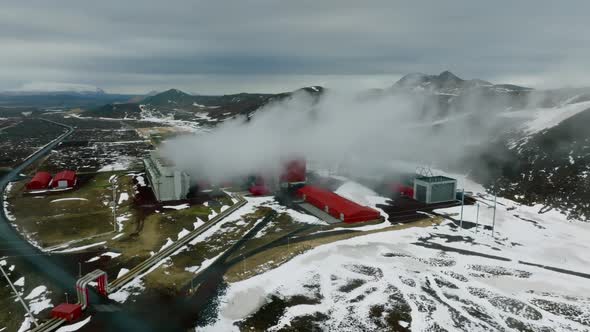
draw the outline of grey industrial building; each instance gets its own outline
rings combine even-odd
[[[422,176],[414,179],[414,199],[428,204],[452,201],[456,199],[457,180],[446,176]]]
[[[174,164],[159,155],[157,151],[150,151],[150,154],[148,158],[143,159],[147,178],[157,200],[161,202],[164,201],[171,201],[186,199],[190,188],[190,177],[186,172],[176,169]]]

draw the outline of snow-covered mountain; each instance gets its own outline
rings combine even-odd
[[[409,74],[403,77],[393,85],[393,89],[408,89],[416,91],[428,91],[432,93],[458,95],[470,89],[483,89],[500,93],[505,93],[519,91],[528,91],[533,89],[509,84],[493,84],[487,81],[476,79],[467,80],[460,78],[449,71],[445,71],[437,75],[428,75],[420,73],[415,73]]]

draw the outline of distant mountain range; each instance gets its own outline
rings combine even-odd
[[[34,90],[28,91],[8,91],[0,92],[0,106],[15,107],[50,108],[94,107],[109,103],[126,101],[134,97],[133,95],[117,94],[109,94],[98,88],[94,90],[70,90],[48,91],[38,91]]]
[[[172,89],[142,98],[134,98],[133,102],[119,103],[113,103],[87,110],[81,114],[87,117],[120,118],[136,119],[149,118],[164,118],[178,120],[214,123],[238,115],[248,117],[257,110],[268,103],[286,98],[299,91],[304,91],[319,98],[325,88],[313,86],[300,89],[296,91],[277,94],[240,93],[236,94],[214,96],[200,95],[192,95],[177,89]]]
[[[473,153],[466,153],[468,159],[456,161],[455,168],[461,168],[502,195],[530,204],[540,204],[547,209],[558,208],[579,219],[590,219],[590,131],[586,127],[590,120],[590,89],[584,88],[546,90],[542,91],[511,84],[496,84],[480,79],[462,79],[447,70],[437,75],[414,73],[403,77],[388,87],[368,90],[360,94],[359,98],[382,98],[390,96],[403,96],[421,101],[420,115],[432,122],[433,130],[437,130],[443,126],[464,130],[465,124],[497,122],[497,135],[484,146],[473,146]],[[314,86],[278,94],[242,93],[216,96],[194,95],[175,89],[141,96],[107,94],[103,91],[24,93],[0,93],[0,117],[2,117],[2,106],[22,107],[11,112],[19,115],[22,109],[82,107],[86,110],[79,116],[99,118],[189,121],[202,125],[212,126],[226,119],[238,116],[249,117],[266,105],[283,100],[297,93],[307,93],[319,100],[326,90],[322,87]]]

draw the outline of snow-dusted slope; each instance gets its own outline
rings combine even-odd
[[[505,112],[500,115],[500,116],[524,121],[522,128],[526,135],[531,135],[542,131],[543,130],[556,126],[563,121],[585,110],[590,109],[590,101],[563,105],[552,108],[543,108],[527,109],[519,111]]]
[[[590,326],[590,257],[586,254],[590,249],[590,224],[570,221],[557,212],[539,213],[539,206],[528,207],[501,197],[497,202],[495,239],[488,228],[457,229],[450,220],[440,226],[410,229],[368,235],[321,246],[295,258],[277,269],[232,285],[223,298],[218,321],[204,330],[238,330],[237,323],[247,330],[254,321],[251,315],[269,310],[279,310],[280,319],[265,328],[276,331],[283,327],[347,331],[387,329],[421,331],[494,331],[503,330],[556,331],[588,331]],[[467,181],[466,186],[480,196],[479,223],[491,226],[493,215],[493,198],[479,191],[482,187]],[[477,206],[464,208],[465,220],[475,222]],[[460,207],[438,211],[458,218]]]

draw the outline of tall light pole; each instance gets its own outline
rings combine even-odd
[[[476,234],[478,231],[479,219],[479,215],[480,205],[478,201],[477,205],[476,214],[476,232],[475,230]]]
[[[117,203],[116,198],[117,198],[116,187],[116,182],[117,178],[116,176],[109,180],[110,184],[111,182],[112,192],[112,210],[113,224],[114,232],[118,231],[117,227],[116,218],[116,207]]]
[[[495,239],[495,227],[496,213],[497,201],[497,197],[495,189],[494,190],[494,203],[493,218],[492,231],[492,235]]]
[[[461,200],[461,209],[460,224],[460,228],[463,229],[463,220],[464,202],[465,188],[462,189]]]

